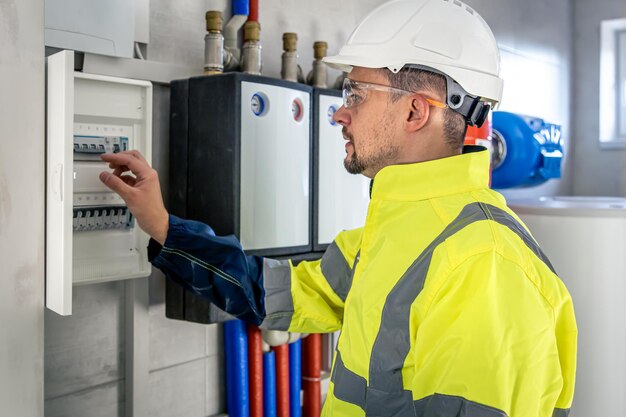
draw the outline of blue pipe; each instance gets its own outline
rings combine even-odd
[[[225,353],[226,355],[226,375],[227,401],[228,413],[230,417],[249,417],[249,398],[248,375],[248,360],[247,337],[246,325],[243,321],[237,320],[224,322]]]
[[[249,0],[233,0],[232,7],[232,15],[243,15],[248,16],[249,14]]]
[[[264,417],[277,417],[277,412],[276,379],[275,356],[274,351],[271,351],[263,354],[263,405]]]
[[[297,341],[289,345],[290,379],[290,417],[301,417],[302,413],[301,400],[302,378],[302,355],[301,340],[297,340]]]

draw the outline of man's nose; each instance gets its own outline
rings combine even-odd
[[[334,113],[333,118],[333,120],[337,123],[343,126],[345,126],[349,125],[351,120],[349,111],[343,105]]]

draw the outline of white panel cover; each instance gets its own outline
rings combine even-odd
[[[362,175],[356,175],[350,174],[345,170],[343,162],[346,156],[345,147],[340,125],[332,125],[329,110],[333,105],[336,110],[342,105],[340,97],[319,95],[319,143],[318,214],[318,244],[330,244],[340,231],[357,228],[364,225],[369,201],[369,178]]]
[[[99,282],[148,276],[151,269],[145,253],[149,237],[136,226],[128,226],[127,219],[121,212],[124,202],[100,183],[98,173],[109,168],[96,154],[74,153],[75,137],[103,140],[107,138],[124,138],[124,146],[141,151],[150,163],[151,155],[152,86],[148,82],[93,75],[74,72],[74,53],[69,50],[50,56],[48,62],[47,204],[46,281],[46,306],[62,315],[71,314],[72,284]],[[94,217],[73,218],[76,210]],[[77,225],[84,230],[76,231]],[[103,215],[105,208],[109,214]]]
[[[73,161],[71,144],[74,107],[74,60],[73,53],[60,53],[48,57],[47,112],[47,142],[46,245],[46,303],[47,307],[62,315],[71,315],[72,295],[72,278],[71,264],[72,249]]]
[[[291,247],[309,244],[309,200],[310,188],[309,184],[310,150],[310,96],[306,92],[270,85],[247,82],[242,82],[241,93],[241,216],[240,239],[244,249],[258,249]],[[258,116],[253,112],[251,103],[255,94],[260,94],[265,102],[265,112]],[[293,104],[294,100],[299,100],[302,106],[300,120],[296,121],[294,117]]]

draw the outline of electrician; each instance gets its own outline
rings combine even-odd
[[[344,105],[334,114],[346,141],[345,169],[374,179],[365,227],[340,233],[319,261],[298,263],[245,255],[235,237],[217,237],[208,225],[171,216],[164,208],[157,175],[136,151],[104,155],[114,173],[101,173],[101,180],[124,198],[140,227],[152,237],[149,249],[151,262],[178,284],[209,299],[225,311],[267,329],[312,333],[341,331],[324,416],[515,417],[566,417],[574,394],[577,329],[571,297],[534,239],[498,193],[489,189],[489,153],[462,147],[467,125],[482,125],[490,109],[502,99],[498,46],[488,26],[476,12],[458,0],[393,0],[375,9],[359,24],[337,56],[325,58],[328,64],[349,73],[343,85]]]

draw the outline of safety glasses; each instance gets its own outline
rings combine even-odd
[[[344,108],[352,108],[362,103],[366,99],[368,90],[373,90],[404,95],[420,95],[431,105],[435,107],[444,109],[448,107],[447,105],[438,101],[428,98],[422,94],[379,84],[362,82],[356,81],[345,77],[343,83],[342,94]]]

